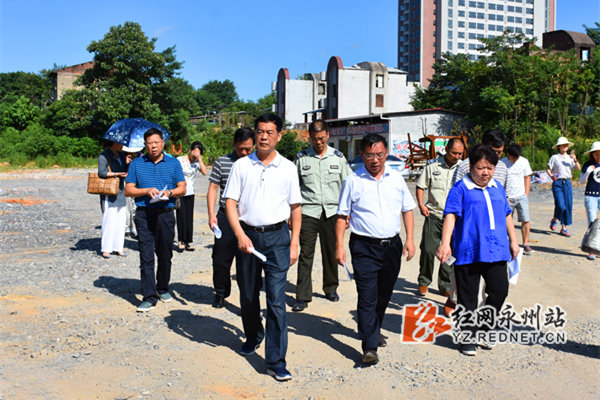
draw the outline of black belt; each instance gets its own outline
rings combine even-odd
[[[171,212],[175,209],[173,208],[162,208],[142,207],[137,207],[136,209],[141,211],[152,212],[157,214],[168,213],[166,212]]]
[[[399,235],[394,236],[389,238],[375,238],[363,236],[352,233],[351,235],[351,239],[355,238],[354,239],[366,242],[371,244],[375,244],[384,247],[388,247],[390,246],[398,240],[400,240],[400,239]]]
[[[240,221],[240,223],[243,229],[261,233],[265,232],[276,231],[282,228],[286,222],[287,221],[282,221],[278,223],[271,225],[255,227],[256,226],[251,226],[242,221]]]

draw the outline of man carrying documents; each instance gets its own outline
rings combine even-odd
[[[255,121],[256,141],[256,152],[237,160],[232,167],[225,190],[226,212],[229,223],[237,239],[240,252],[237,268],[237,280],[240,291],[240,307],[246,342],[241,346],[240,354],[247,356],[253,354],[265,338],[265,357],[267,373],[279,381],[289,380],[293,376],[286,370],[287,332],[285,293],[288,268],[297,261],[301,216],[301,196],[298,176],[294,164],[280,155],[276,150],[276,145],[280,141],[283,122],[278,116],[268,113],[261,116]],[[262,283],[261,273],[264,269],[267,302],[266,335],[261,321],[259,295]],[[265,262],[252,253],[253,249],[266,257]],[[291,238],[288,226],[288,218],[291,229]]]
[[[175,205],[175,197],[184,195],[186,191],[186,183],[180,163],[174,158],[163,152],[164,142],[161,130],[152,128],[144,134],[146,154],[133,160],[130,165],[125,188],[125,196],[134,197],[137,208],[135,218],[135,222],[138,233],[138,239],[140,259],[141,285],[143,300],[137,310],[139,312],[146,312],[154,308],[159,299],[164,302],[171,301],[171,296],[168,291],[171,269],[172,250],[174,237],[175,218],[173,212]],[[157,258],[157,269],[155,275],[154,262],[154,253]]]

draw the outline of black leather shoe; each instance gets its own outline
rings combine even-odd
[[[386,337],[384,335],[380,334],[378,340],[378,347],[386,347],[387,345]]]
[[[364,354],[362,358],[362,362],[365,364],[373,365],[378,363],[379,359],[377,353],[375,349],[371,349],[373,350],[367,350]]]
[[[306,301],[298,300],[296,300],[292,307],[292,311],[297,312],[298,312],[302,311],[308,307],[308,305]]]
[[[214,308],[223,308],[225,304],[224,303],[224,297],[220,295],[215,295],[215,297],[212,306]]]
[[[325,295],[326,299],[332,302],[338,302],[339,300],[339,295],[335,292],[328,294]]]

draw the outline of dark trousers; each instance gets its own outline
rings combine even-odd
[[[239,253],[237,240],[229,224],[224,210],[219,209],[217,216],[218,225],[222,235],[220,239],[215,239],[212,253],[213,267],[213,285],[216,294],[226,298],[231,294],[231,267],[234,257],[237,259]],[[236,270],[239,263],[239,259],[236,263]]]
[[[429,217],[426,217],[423,225],[422,238],[420,246],[421,253],[420,258],[420,267],[418,279],[418,284],[422,286],[428,286],[431,284],[436,260],[436,252],[439,247],[440,243],[443,224],[443,220],[430,214]],[[445,263],[440,265],[438,273],[438,288],[442,293],[450,291],[450,279],[451,267]]]
[[[338,266],[335,257],[335,228],[336,214],[327,219],[324,210],[319,218],[314,218],[306,215],[302,215],[302,222],[300,236],[300,251],[298,265],[298,269],[296,293],[296,299],[310,302],[312,298],[312,280],[311,276],[317,235],[319,236],[321,249],[323,272],[323,290],[325,294],[335,293],[339,284],[338,277]]]
[[[145,208],[138,208],[135,217],[135,221],[138,233],[138,240],[140,259],[141,285],[141,289],[144,301],[148,301],[155,305],[158,300],[158,296],[157,292],[161,294],[168,292],[168,287],[170,279],[174,234],[175,219],[172,210]],[[156,276],[154,266],[155,266],[154,257],[155,253],[157,258],[157,263]]]
[[[188,196],[183,196],[179,198],[180,205],[179,209],[176,210],[177,230],[178,235],[177,236],[179,242],[188,243],[193,243],[193,223],[194,203],[195,195],[190,195]]]
[[[287,224],[283,224],[282,228],[276,231],[260,233],[245,229],[246,234],[252,242],[255,249],[267,257],[267,261],[263,263],[255,255],[239,252],[237,275],[237,280],[240,291],[240,305],[244,332],[248,341],[259,342],[266,336],[265,345],[265,360],[268,368],[286,367],[285,357],[287,350],[287,321],[285,297],[285,291],[290,260],[290,234]],[[262,285],[261,273],[264,269],[265,277],[265,287],[267,304],[266,325],[266,334],[261,321],[260,310],[260,289]]]
[[[467,311],[475,311],[478,307],[478,297],[481,277],[485,282],[485,292],[487,296],[485,304],[494,307],[499,313],[508,294],[509,285],[506,261],[492,263],[477,263],[455,266],[454,271],[456,280],[458,300],[458,304],[462,305]],[[477,327],[468,329],[475,332]]]
[[[563,225],[567,226],[572,224],[572,218],[573,198],[571,181],[567,179],[560,179],[553,182],[552,189],[555,204],[554,213],[554,218],[558,220]]]
[[[377,349],[380,332],[385,312],[393,291],[400,269],[403,246],[402,242],[398,236],[389,246],[384,246],[364,240],[352,233],[349,244],[358,296],[357,313],[359,338],[361,339],[363,351]]]

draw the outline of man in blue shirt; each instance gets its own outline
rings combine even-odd
[[[135,197],[137,209],[135,217],[135,223],[137,228],[140,259],[141,285],[143,300],[137,311],[146,312],[154,308],[159,299],[164,302],[172,301],[168,289],[170,278],[175,219],[173,212],[175,205],[175,197],[184,195],[186,191],[186,184],[181,165],[176,159],[167,155],[164,151],[164,139],[160,130],[152,128],[144,134],[146,154],[136,159],[131,163],[126,180],[125,195],[129,197]],[[157,270],[155,276],[154,265],[154,256],[155,252],[157,257]]]

